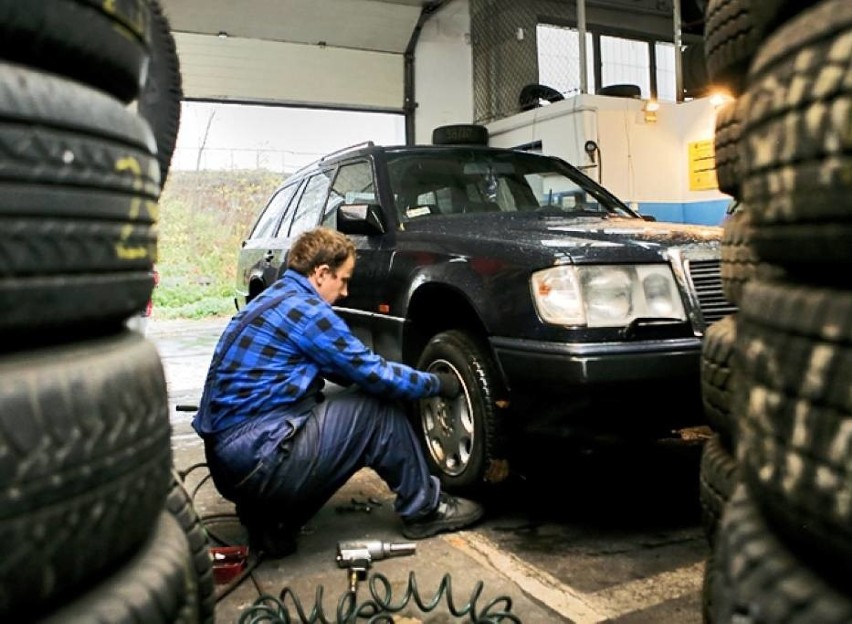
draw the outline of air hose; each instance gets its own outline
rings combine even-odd
[[[322,607],[324,589],[322,585],[317,586],[313,608],[308,615],[297,594],[288,587],[283,588],[278,597],[267,594],[262,595],[250,606],[241,613],[238,624],[257,624],[263,622],[273,624],[287,624],[294,623],[311,624],[318,622],[325,624],[354,624],[361,618],[370,624],[393,623],[391,615],[405,609],[412,600],[422,612],[427,613],[436,609],[444,598],[449,612],[456,618],[467,616],[472,624],[496,624],[504,622],[521,623],[520,618],[511,612],[512,600],[507,596],[499,596],[486,604],[480,612],[476,607],[485,585],[481,580],[477,581],[467,604],[457,608],[452,593],[452,582],[450,573],[444,575],[437,591],[430,601],[424,601],[418,589],[415,573],[410,571],[405,593],[395,605],[390,581],[380,573],[374,573],[367,579],[371,598],[357,605],[356,593],[348,591],[343,593],[337,603],[336,620],[329,620]],[[292,617],[287,606],[288,598],[295,610],[298,620]]]

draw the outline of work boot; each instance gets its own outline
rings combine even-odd
[[[472,525],[482,517],[484,510],[478,503],[462,498],[452,496],[442,492],[439,496],[439,503],[435,511],[421,518],[405,521],[402,530],[403,535],[409,539],[423,539],[444,532],[452,532]]]
[[[264,557],[273,559],[282,558],[296,552],[297,548],[297,531],[283,524],[263,523],[256,523],[247,526],[249,546],[251,550],[258,554],[262,553]]]

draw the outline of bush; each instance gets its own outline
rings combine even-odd
[[[235,310],[233,301],[235,288],[237,256],[240,248],[259,211],[282,180],[280,174],[264,171],[204,171],[198,172],[172,171],[160,200],[159,236],[157,268],[161,280],[153,294],[154,318],[198,318],[232,314]]]

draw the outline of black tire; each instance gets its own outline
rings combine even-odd
[[[0,240],[0,305],[5,311],[0,318],[0,334],[80,325],[101,326],[104,321],[120,321],[145,307],[153,287],[151,271],[156,254],[156,202],[160,191],[154,141],[147,124],[112,98],[69,81],[13,65],[0,63],[0,174],[0,224],[5,235]]]
[[[740,94],[744,88],[749,65],[760,44],[762,36],[755,26],[751,8],[753,0],[709,0],[706,12],[705,21],[706,62],[710,79],[715,83],[728,87],[734,95]]]
[[[732,454],[724,448],[718,436],[714,436],[705,443],[702,453],[699,482],[699,497],[701,508],[702,522],[708,542],[712,548],[716,540],[717,531],[726,506],[731,497],[739,478],[736,460]]]
[[[818,4],[822,0],[751,0],[751,13],[753,22],[760,33],[765,37],[773,32],[787,21],[814,5]]]
[[[753,282],[748,285],[739,316],[737,343],[742,378],[735,409],[741,414],[738,459],[743,475],[756,501],[777,528],[811,560],[828,569],[852,573],[852,463],[852,449],[849,444],[849,424],[852,418],[852,322],[852,292]]]
[[[436,398],[419,401],[414,426],[424,448],[427,461],[433,473],[437,475],[446,489],[474,493],[484,485],[492,463],[498,459],[502,427],[500,409],[494,404],[501,390],[497,370],[485,348],[465,332],[453,330],[438,334],[430,340],[419,359],[417,369],[455,373],[460,380],[463,391],[461,396],[451,401]]]
[[[432,139],[433,144],[438,145],[488,145],[489,139],[488,129],[485,126],[473,124],[456,124],[437,127],[433,130]]]
[[[131,331],[117,336],[5,356],[0,362],[0,455],[3,459],[0,484],[0,620],[6,620],[19,609],[48,604],[124,559],[146,538],[165,501],[171,470],[170,428],[166,386],[161,362],[154,346]]]
[[[201,624],[213,624],[216,601],[212,562],[210,556],[210,543],[204,528],[193,506],[191,498],[178,477],[174,475],[171,489],[166,499],[166,508],[178,522],[187,537],[194,573],[194,581],[197,588],[198,620]]]
[[[762,261],[754,247],[755,232],[748,206],[741,203],[739,209],[732,213],[724,223],[721,244],[721,264],[720,268],[723,292],[727,300],[736,305],[740,304],[746,283],[755,279],[765,280],[782,279],[785,273],[781,268]]]
[[[521,89],[518,100],[519,110],[524,111],[531,110],[540,106],[540,101],[543,100],[553,103],[564,99],[564,95],[554,88],[544,85],[533,83],[525,86]]]
[[[641,97],[641,89],[638,85],[632,84],[611,84],[598,88],[596,94],[605,96],[637,99]]]
[[[712,551],[705,562],[702,584],[701,598],[702,602],[702,607],[701,611],[702,619],[702,624],[714,624],[715,621],[713,613],[713,587],[715,583],[716,570]]]
[[[848,624],[852,619],[852,604],[847,591],[837,591],[795,557],[775,536],[749,497],[746,488],[740,484],[732,496],[721,525],[714,554],[715,577],[712,599],[712,620],[720,623],[749,622],[768,624]]]
[[[160,171],[160,186],[164,186],[167,178],[179,128],[182,94],[182,82],[175,42],[168,22],[157,0],[148,0],[151,13],[151,59],[149,71],[138,102],[138,112],[151,126],[157,145],[157,155]]]
[[[742,121],[747,105],[747,96],[741,96],[734,101],[728,102],[718,109],[715,127],[715,162],[718,185],[720,191],[738,199],[740,195],[741,173],[739,163],[739,145],[741,138],[741,129]]]
[[[118,0],[107,2],[92,0],[0,0],[0,58],[63,75],[102,90],[125,102],[130,102],[138,96],[148,66],[149,24],[148,6],[144,0]]]
[[[200,621],[192,558],[187,538],[175,518],[163,511],[153,523],[153,530],[144,545],[118,570],[85,593],[48,614],[41,622],[45,624],[194,624]]]
[[[731,453],[735,447],[736,433],[736,423],[732,411],[734,400],[734,390],[736,382],[735,361],[736,331],[736,315],[728,315],[722,319],[711,325],[706,332],[702,345],[701,365],[700,372],[703,404],[708,423],[720,437],[723,447]]]
[[[710,0],[705,11],[705,34],[707,65],[711,82],[729,87],[734,94],[740,94],[749,82],[748,74],[750,65],[765,39],[782,23],[820,0]]]
[[[753,61],[748,110],[743,123],[740,162],[743,173],[742,196],[751,211],[756,225],[754,244],[759,255],[766,260],[795,268],[811,264],[833,264],[852,260],[852,213],[849,209],[849,194],[852,187],[848,174],[852,164],[852,151],[849,146],[847,109],[852,98],[852,59],[843,46],[852,31],[852,4],[844,0],[827,0],[787,23],[768,40]]]

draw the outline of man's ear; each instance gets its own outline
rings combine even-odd
[[[324,278],[328,277],[331,272],[331,267],[327,264],[321,264],[314,268],[315,273],[314,273],[317,278]]]

